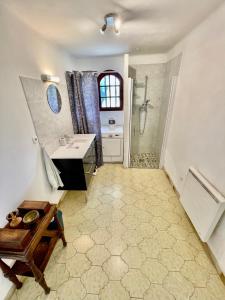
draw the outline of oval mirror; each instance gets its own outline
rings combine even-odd
[[[49,106],[54,113],[59,113],[61,109],[62,104],[61,97],[61,96],[57,88],[54,84],[50,84],[47,89],[47,98]]]

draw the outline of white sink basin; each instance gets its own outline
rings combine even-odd
[[[82,146],[80,145],[83,144],[87,142],[89,140],[87,139],[83,138],[85,139],[75,139],[67,145],[67,148],[70,149],[78,149]]]
[[[74,139],[72,143],[85,143],[89,140],[85,138],[83,139]]]
[[[82,159],[85,155],[90,145],[94,139],[95,138],[95,134],[76,134],[78,135],[74,135],[70,142],[67,145],[63,146],[59,146],[57,150],[50,156],[53,159]]]
[[[74,143],[69,145],[68,144],[67,149],[79,149],[80,147],[78,144]]]

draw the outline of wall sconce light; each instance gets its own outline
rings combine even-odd
[[[60,82],[60,78],[56,76],[45,74],[41,74],[41,80],[44,82],[51,82],[58,83]]]

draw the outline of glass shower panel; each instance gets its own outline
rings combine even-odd
[[[181,54],[166,63],[156,64],[145,64],[139,65],[137,64],[129,66],[129,75],[133,80],[132,112],[131,116],[130,133],[130,167],[141,168],[159,168],[160,158],[161,152],[163,161],[165,150],[165,141],[164,137],[166,125],[168,121],[168,114],[171,114],[176,88],[176,84],[179,73],[182,56]]]
[[[132,68],[134,68],[136,72],[136,78],[134,79],[133,92],[132,114],[131,129],[131,141],[130,164],[131,167],[140,168],[159,168],[160,154],[161,148],[159,144],[160,139],[159,134],[159,127],[161,106],[163,105],[163,89],[165,70],[165,64],[156,64],[152,65],[133,65]]]

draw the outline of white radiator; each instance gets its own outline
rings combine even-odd
[[[212,184],[208,182],[204,176],[200,174],[197,170],[190,166],[188,173],[186,177],[183,191],[181,194],[180,200],[183,206],[191,221],[199,235],[202,241],[206,242],[210,237],[218,222],[225,209],[225,198]]]

